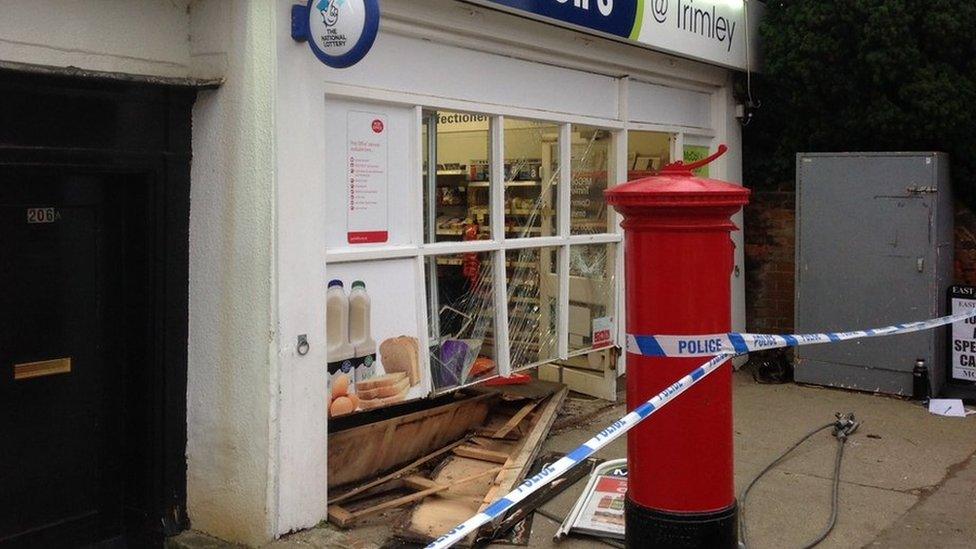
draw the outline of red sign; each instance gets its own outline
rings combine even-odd
[[[374,133],[380,133],[384,130],[384,125],[382,121],[378,119],[374,119],[372,122],[372,129]]]

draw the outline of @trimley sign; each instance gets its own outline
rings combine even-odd
[[[326,65],[336,68],[343,68],[351,66],[360,61],[368,52],[374,43],[378,30],[380,13],[378,0],[309,0],[306,4],[292,6],[291,36],[297,41],[307,41],[314,55]]]
[[[744,69],[757,66],[757,52],[758,22],[764,11],[763,3],[753,0],[467,0],[475,3],[612,38],[733,68]]]

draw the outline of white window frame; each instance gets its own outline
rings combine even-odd
[[[495,360],[500,376],[513,374],[509,353],[510,348],[505,261],[507,251],[528,248],[557,248],[558,254],[557,357],[518,367],[522,370],[600,350],[588,349],[569,352],[569,262],[571,246],[590,244],[615,244],[616,255],[614,305],[615,323],[622,328],[623,237],[618,213],[609,208],[607,233],[570,235],[571,133],[573,125],[583,125],[610,131],[611,156],[607,160],[607,183],[610,187],[619,179],[620,169],[626,165],[626,124],[621,121],[462,101],[438,99],[406,93],[335,84],[329,84],[326,90],[326,98],[382,104],[397,107],[411,106],[414,110],[413,145],[410,150],[413,175],[410,179],[418,190],[423,188],[423,116],[425,111],[444,110],[488,115],[491,148],[490,201],[493,213],[491,239],[475,241],[424,243],[424,205],[423,192],[416,192],[412,212],[416,219],[412,244],[370,246],[365,248],[341,247],[326,250],[326,264],[414,257],[418,273],[424,273],[426,259],[431,256],[477,252],[492,253],[494,257],[495,337]],[[493,215],[504,210],[504,120],[506,116],[559,125],[559,181],[557,187],[557,230],[554,236],[505,238],[504,215]],[[427,277],[419,276],[415,290],[421,299],[417,333],[423,350],[430,348]],[[424,368],[430,369],[428,353],[423,353]],[[623,332],[618,329],[614,343],[620,345]],[[452,391],[467,385],[460,385],[436,392]]]

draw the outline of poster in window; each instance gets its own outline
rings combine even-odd
[[[709,149],[707,146],[691,145],[685,145],[683,148],[683,160],[685,164],[696,162],[704,159],[709,156]],[[707,178],[709,175],[709,169],[707,164],[692,171],[694,176]]]
[[[377,113],[349,111],[347,121],[347,173],[348,225],[347,239],[350,244],[385,243],[389,240],[388,205],[389,177],[388,160],[388,121],[385,115]]]
[[[396,259],[333,264],[328,267],[327,312],[326,335],[329,381],[329,412],[331,417],[376,409],[423,397],[428,394],[429,383],[417,328],[418,298],[415,291],[417,280],[414,259]]]

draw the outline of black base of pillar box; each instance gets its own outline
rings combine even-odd
[[[737,503],[726,509],[714,513],[696,514],[678,514],[665,512],[643,507],[627,498],[625,502],[626,545],[627,549],[644,549],[648,548],[661,549],[736,549],[738,545],[738,512]]]

